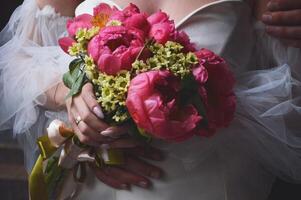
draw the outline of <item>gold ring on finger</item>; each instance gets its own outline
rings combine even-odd
[[[82,120],[80,116],[77,116],[75,120],[75,123],[78,125]]]

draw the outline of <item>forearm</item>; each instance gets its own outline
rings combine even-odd
[[[62,82],[60,82],[46,91],[45,93],[46,97],[46,103],[42,106],[44,107],[51,110],[61,110],[66,108],[65,99],[69,90]]]

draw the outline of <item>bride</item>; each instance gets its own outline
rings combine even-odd
[[[237,79],[236,93],[238,101],[238,106],[235,118],[230,127],[221,131],[211,138],[195,138],[180,144],[171,144],[155,141],[152,145],[164,151],[166,159],[161,162],[151,162],[166,171],[163,179],[153,180],[153,188],[149,191],[134,186],[131,191],[114,189],[98,181],[93,173],[89,173],[85,183],[81,186],[77,199],[118,199],[122,200],[149,199],[167,200],[172,199],[180,200],[185,199],[236,199],[241,200],[266,199],[276,176],[292,181],[301,181],[300,138],[300,123],[296,123],[300,117],[300,86],[301,77],[298,64],[301,60],[300,49],[285,46],[278,40],[266,34],[263,24],[253,20],[253,8],[252,1],[234,0],[162,1],[158,0],[140,1],[132,1],[144,11],[153,12],[160,8],[170,14],[171,18],[176,20],[178,28],[187,32],[191,39],[199,48],[204,47],[210,49],[224,57],[230,64]],[[15,133],[24,147],[28,162],[27,167],[30,172],[34,159],[33,152],[37,152],[34,144],[38,134],[42,134],[48,122],[52,119],[58,118],[66,120],[65,112],[47,112],[66,107],[72,126],[82,142],[94,145],[93,141],[103,142],[124,132],[124,128],[110,127],[101,122],[102,114],[91,95],[91,87],[87,84],[80,96],[65,104],[63,100],[67,90],[60,82],[62,73],[66,71],[70,58],[62,53],[57,46],[57,39],[64,33],[67,14],[72,16],[74,8],[82,1],[78,0],[53,1],[39,0],[38,4],[42,9],[38,8],[34,0],[26,0],[12,17],[10,23],[1,34],[1,41],[8,41],[0,50],[1,86],[0,95],[1,109],[1,128],[13,127]],[[88,12],[101,1],[122,8],[131,1],[86,0],[76,8],[76,14]],[[131,147],[136,145],[133,141],[113,140],[122,147]],[[271,26],[268,33],[279,36]],[[161,171],[153,165],[149,165],[157,174]],[[299,45],[292,40],[284,40],[290,44]],[[78,115],[83,119],[76,123]],[[68,186],[73,187],[71,182]],[[66,196],[68,191],[66,186]]]

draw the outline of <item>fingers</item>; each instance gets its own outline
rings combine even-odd
[[[284,44],[298,48],[300,48],[301,32],[301,0],[271,0],[267,6],[269,12],[265,13],[262,17],[262,21],[266,24],[266,32],[270,35],[279,39],[283,41]]]
[[[84,85],[82,89],[82,97],[84,101],[87,105],[90,111],[94,113],[98,118],[103,119],[104,117],[104,115],[101,109],[101,108],[96,100],[93,89],[93,85],[90,83],[88,83]]]
[[[79,114],[80,118],[91,127],[91,128],[100,133],[102,131],[108,128],[108,125],[103,122],[92,113],[82,98],[78,97],[79,98],[74,98],[73,102],[74,106],[72,107],[71,112],[75,113],[75,112]],[[75,118],[79,116],[74,115]]]
[[[107,138],[101,135],[89,127],[85,122],[81,121],[78,123],[77,124],[73,116],[69,116],[69,120],[71,123],[74,131],[81,143],[90,145],[95,146],[100,146],[98,145],[102,142],[111,142],[112,140],[111,138]]]
[[[130,185],[117,179],[113,177],[109,174],[105,173],[102,169],[97,167],[93,164],[90,164],[90,166],[94,173],[97,178],[102,182],[107,185],[116,189],[124,190],[128,190],[130,189]]]
[[[271,0],[267,5],[267,7],[269,11],[280,11],[291,10],[299,8],[301,8],[301,1],[299,0]]]
[[[275,37],[277,37],[285,39],[291,39],[289,40],[296,39],[301,39],[301,27],[294,27],[276,26],[266,26],[266,32],[271,35]]]
[[[124,125],[122,126],[110,127],[101,132],[102,135],[108,137],[115,138],[119,138],[120,136],[125,134],[128,133],[128,126]]]
[[[146,178],[142,176],[126,170],[117,167],[111,166],[106,166],[102,168],[99,168],[94,165],[90,165],[95,174],[98,179],[104,183],[116,189],[120,189],[129,190],[131,185],[135,185],[139,187],[147,189],[151,186],[151,181]]]
[[[126,159],[126,162],[123,168],[128,170],[139,174],[144,176],[151,177],[157,179],[161,178],[163,175],[163,171],[159,168],[146,162],[134,157],[130,156],[129,155]]]
[[[123,183],[125,183],[129,185],[135,185],[144,188],[148,188],[151,186],[151,182],[146,178],[142,176],[126,170],[120,168],[114,167],[106,167],[103,169],[106,174],[109,175],[119,181]]]
[[[262,16],[262,20],[265,24],[272,25],[276,25],[281,26],[279,25],[287,26],[300,25],[301,23],[301,9],[294,9],[296,10],[284,11],[279,11],[266,13]]]
[[[126,150],[130,155],[134,155],[136,157],[142,157],[148,159],[150,159],[156,161],[160,161],[164,160],[164,156],[162,151],[158,149],[149,146],[147,147],[137,146],[137,147]]]

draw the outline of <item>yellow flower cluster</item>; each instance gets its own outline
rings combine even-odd
[[[151,70],[158,70],[165,69],[170,70],[174,74],[179,77],[183,78],[187,75],[191,73],[191,70],[194,65],[198,63],[198,60],[195,54],[191,52],[186,53],[182,52],[184,47],[180,44],[172,41],[169,41],[164,45],[156,43],[152,44],[148,47],[151,52],[155,55],[148,59],[144,62],[140,60],[133,62],[133,69],[136,74]]]
[[[108,75],[101,73],[99,73],[97,79],[92,79],[93,84],[96,88],[97,93],[96,91],[97,100],[105,111],[108,113],[114,113],[113,117],[112,117],[116,122],[120,122],[124,121],[129,118],[129,114],[126,111],[125,107],[126,95],[130,82],[130,80],[131,76],[129,71],[121,71],[120,73],[114,76]]]
[[[85,28],[82,28],[77,31],[76,36],[75,36],[77,41],[81,43],[84,42],[84,43],[90,40],[96,35],[99,33],[100,29],[99,27],[93,26],[93,27],[89,29]]]
[[[81,54],[85,54],[86,52],[88,42],[96,35],[99,33],[100,29],[99,27],[93,26],[93,27],[89,29],[85,28],[82,28],[78,30],[75,37],[77,42],[75,43],[70,47],[69,46],[68,53],[72,56],[78,56]]]
[[[69,47],[68,51],[69,55],[74,56],[79,56],[81,54],[86,53],[86,45],[83,43],[73,43],[72,46]]]
[[[97,79],[98,78],[98,74],[96,68],[96,66],[92,57],[86,55],[84,59],[85,65],[85,72],[88,79],[92,81],[93,79]]]

